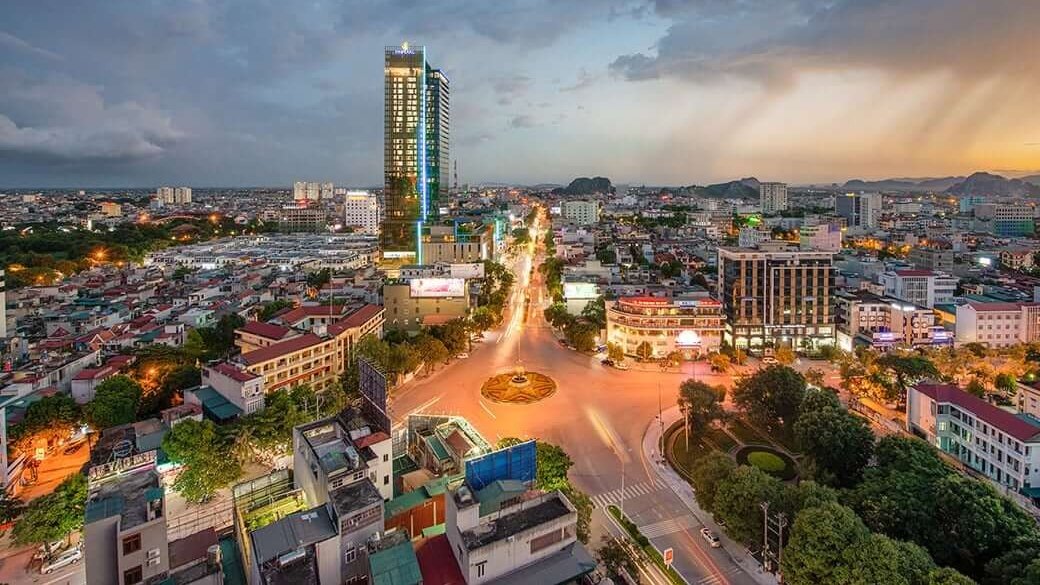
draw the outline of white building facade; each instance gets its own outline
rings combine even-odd
[[[344,226],[354,228],[361,233],[378,236],[381,218],[380,204],[377,195],[365,191],[348,191],[344,197]]]
[[[764,214],[775,214],[788,209],[788,201],[787,184],[778,182],[763,182],[759,184],[760,203],[761,209]]]
[[[563,201],[561,213],[564,218],[574,223],[581,225],[590,225],[598,223],[600,219],[600,205],[598,201],[594,200],[580,200],[576,201]]]

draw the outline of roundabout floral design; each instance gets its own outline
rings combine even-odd
[[[536,372],[529,372],[519,367],[513,371],[497,375],[490,378],[482,385],[481,392],[482,396],[494,402],[516,404],[531,404],[552,396],[556,391],[556,383],[549,377]]]

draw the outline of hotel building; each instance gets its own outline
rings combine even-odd
[[[607,341],[621,346],[627,355],[637,355],[639,347],[646,341],[652,349],[652,357],[663,357],[676,350],[681,351],[687,359],[718,350],[724,333],[722,304],[715,299],[705,296],[682,296],[671,299],[654,297],[623,297],[607,306]]]

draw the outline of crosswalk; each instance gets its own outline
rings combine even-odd
[[[654,538],[693,528],[700,524],[690,514],[685,515],[657,522],[649,525],[639,526],[640,532],[648,538]]]
[[[639,483],[625,486],[624,491],[619,488],[614,490],[593,496],[591,498],[598,508],[605,508],[609,505],[618,503],[622,498],[622,494],[625,499],[652,494],[660,489],[658,485],[648,482]]]

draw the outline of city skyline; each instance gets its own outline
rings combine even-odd
[[[1038,5],[1008,0],[988,3],[984,11],[969,1],[845,2],[606,2],[507,3],[492,10],[465,3],[433,3],[418,10],[400,3],[255,7],[235,2],[216,5],[194,1],[150,7],[132,3],[90,3],[73,8],[42,2],[12,3],[0,31],[0,69],[8,83],[0,99],[0,185],[19,186],[287,185],[300,176],[354,185],[378,185],[381,165],[379,49],[405,41],[425,46],[453,83],[455,143],[451,152],[462,182],[560,183],[577,176],[605,175],[618,183],[676,185],[714,182],[748,176],[797,184],[851,179],[966,174],[979,169],[1028,174],[1040,168],[1040,123],[1028,115],[1040,76],[1030,58],[1040,47],[1028,24],[1040,17]],[[435,16],[450,20],[451,26],[433,26]]]

